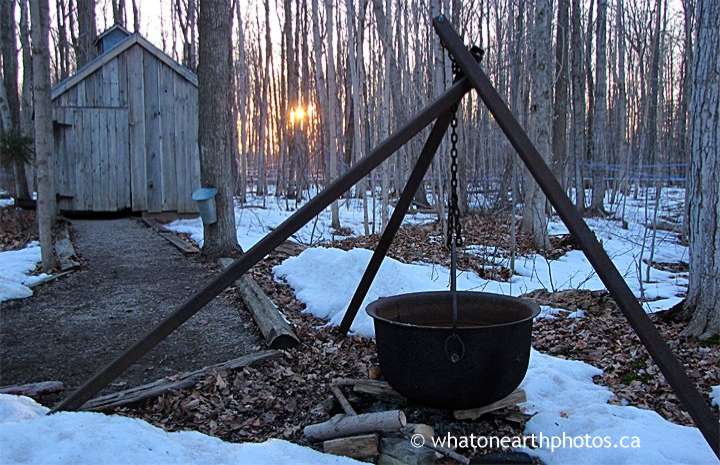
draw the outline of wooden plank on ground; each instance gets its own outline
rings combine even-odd
[[[245,367],[255,363],[275,359],[282,357],[282,353],[274,350],[267,350],[249,354],[244,356],[189,372],[163,378],[153,382],[93,399],[85,403],[81,410],[102,410],[135,403],[140,401],[158,396],[168,391],[184,389],[193,386],[210,374],[220,371]]]
[[[323,442],[323,451],[330,454],[349,457],[359,459],[364,459],[373,458],[379,455],[379,438],[377,434],[367,434],[361,435],[327,440]]]
[[[23,396],[34,397],[61,392],[64,390],[64,384],[59,381],[44,381],[42,382],[31,383],[25,384],[4,386],[0,387],[0,394],[21,395]]]
[[[141,220],[147,226],[155,230],[158,234],[169,242],[183,253],[187,255],[192,254],[196,254],[201,251],[193,244],[180,238],[175,232],[168,230],[160,223],[154,219],[144,216],[143,216]]]
[[[342,385],[347,385],[352,386],[354,392],[363,394],[378,398],[378,399],[390,401],[406,401],[405,397],[392,388],[387,382],[378,380],[364,379],[339,378],[334,380],[334,384],[341,386]]]
[[[460,410],[455,410],[453,413],[454,418],[458,420],[474,420],[487,413],[507,407],[516,405],[527,401],[524,389],[517,389],[506,397],[497,401],[482,407]]]
[[[264,292],[260,286],[249,276],[241,276],[235,283],[243,301],[251,312],[256,323],[268,344],[270,348],[285,349],[294,347],[299,344],[299,340],[292,329],[288,321],[273,302]],[[221,258],[220,263],[223,268],[230,266],[234,261],[229,258]]]

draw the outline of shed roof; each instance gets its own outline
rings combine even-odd
[[[120,31],[126,36],[133,35],[126,28],[119,24],[115,24],[110,27],[97,36],[94,42],[96,45],[100,41],[106,36],[116,30]]]
[[[197,88],[197,75],[187,68],[177,62],[138,33],[134,33],[125,39],[110,50],[98,56],[84,65],[73,75],[59,82],[52,88],[51,95],[51,99],[54,100],[72,88],[93,73],[136,44],[142,47],[148,52],[154,56],[163,63],[171,68]]]

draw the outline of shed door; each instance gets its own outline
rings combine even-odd
[[[61,205],[76,211],[117,211],[131,208],[130,165],[128,130],[128,112],[126,108],[67,107],[60,109],[67,124],[61,125],[56,140],[58,157],[56,168]]]

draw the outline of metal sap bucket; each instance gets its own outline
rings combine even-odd
[[[438,408],[461,409],[484,406],[508,396],[520,385],[528,369],[533,319],[539,312],[539,307],[531,302],[508,296],[477,292],[458,292],[458,317],[456,329],[452,330],[452,293],[447,291],[404,294],[380,299],[368,305],[367,312],[374,320],[376,342],[380,366],[383,376],[392,387],[407,398],[420,404]],[[464,356],[454,364],[447,356],[447,340],[456,333],[462,341]]]
[[[213,224],[217,222],[217,218],[215,198],[217,194],[217,189],[213,187],[203,187],[194,191],[192,195],[192,200],[196,202],[198,206],[199,213],[201,217],[203,224]]]

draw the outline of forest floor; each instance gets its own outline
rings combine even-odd
[[[135,219],[124,218],[105,220],[72,220],[73,240],[82,264],[80,269],[53,282],[33,288],[33,297],[0,303],[0,356],[3,362],[0,385],[52,380],[64,381],[67,389],[75,388],[173,310],[175,306],[195,291],[217,271],[217,267],[183,255],[164,239]],[[112,384],[109,390],[123,389],[179,372],[203,367],[258,350],[262,344],[259,333],[250,320],[239,318],[237,307],[221,296],[208,305],[204,312],[189,321]],[[9,228],[2,241],[18,247],[31,237],[13,235]]]

